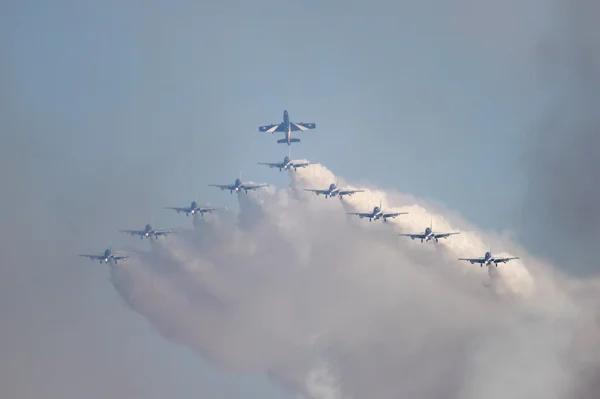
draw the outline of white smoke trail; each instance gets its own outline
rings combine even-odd
[[[395,398],[409,395],[413,398],[567,398],[578,377],[572,366],[591,354],[582,349],[581,330],[598,331],[593,304],[583,300],[580,294],[587,284],[569,282],[551,266],[530,257],[516,245],[491,234],[484,234],[455,215],[407,195],[371,189],[345,200],[326,199],[301,191],[306,187],[324,188],[338,179],[328,170],[319,164],[291,173],[291,188],[239,195],[240,213],[229,212],[195,221],[195,229],[153,244],[150,251],[112,270],[112,282],[131,308],[145,316],[164,337],[197,350],[205,359],[232,370],[265,372],[292,392],[308,398]],[[422,244],[397,237],[396,232],[420,232],[433,221],[435,230],[462,232],[438,244]],[[385,224],[367,222],[344,214],[348,211],[369,211],[381,200],[385,209],[411,212]],[[520,255],[521,259],[501,266],[482,269],[456,258],[480,256],[491,247],[495,253]],[[585,361],[596,362],[595,355]]]

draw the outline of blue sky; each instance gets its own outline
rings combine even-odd
[[[206,185],[230,183],[242,168],[246,179],[286,186],[286,176],[255,164],[280,160],[287,154],[287,146],[274,143],[277,137],[257,132],[258,125],[280,122],[284,108],[293,120],[317,123],[317,130],[301,133],[302,144],[293,147],[292,155],[320,162],[350,181],[364,181],[439,201],[486,229],[512,230],[518,220],[524,182],[520,171],[523,137],[547,101],[530,56],[545,26],[534,1],[527,5],[484,3],[499,14],[489,13],[484,6],[459,3],[457,12],[434,0],[418,6],[407,2],[301,2],[288,4],[263,0],[250,3],[100,1],[80,2],[9,1],[2,6],[0,48],[3,53],[2,78],[4,170],[5,202],[23,210],[2,212],[4,222],[17,230],[4,254],[3,265],[11,265],[12,286],[0,292],[2,310],[13,323],[0,347],[20,358],[23,369],[40,376],[39,382],[25,386],[15,378],[6,389],[6,397],[22,397],[39,389],[49,398],[75,398],[92,386],[104,386],[98,394],[128,394],[132,397],[224,397],[286,397],[261,376],[239,376],[205,365],[198,356],[163,340],[148,324],[121,304],[103,269],[74,259],[72,253],[100,250],[110,243],[129,246],[132,241],[115,231],[141,227],[150,220],[158,228],[181,224],[183,220],[160,207],[186,205],[198,195],[201,202],[235,206],[234,198]],[[37,250],[17,257],[23,241],[32,240]],[[45,211],[33,218],[26,210],[41,203]],[[64,360],[60,368],[47,371],[56,355]]]

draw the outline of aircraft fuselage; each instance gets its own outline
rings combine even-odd
[[[290,124],[289,121],[289,116],[287,110],[284,110],[283,117],[283,121],[284,127],[288,130]]]
[[[337,195],[339,190],[337,189],[330,189],[325,195],[326,197],[330,196],[328,197],[335,197]]]
[[[287,110],[284,110],[283,117],[283,125],[285,133],[285,138],[288,145],[291,145],[291,126],[288,113]]]

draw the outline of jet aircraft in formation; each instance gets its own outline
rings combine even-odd
[[[520,259],[519,257],[497,257],[493,255],[490,251],[489,251],[484,254],[484,256],[480,258],[460,258],[457,260],[462,260],[470,262],[472,264],[479,263],[481,268],[484,265],[489,266],[493,264],[497,267],[499,263],[505,263],[511,260]]]
[[[159,236],[164,236],[178,232],[177,230],[163,230],[153,229],[150,224],[146,224],[143,230],[120,230],[120,232],[127,233],[134,236],[140,236],[140,239],[153,237],[157,240]]]
[[[224,191],[229,189],[230,193],[234,192],[238,192],[242,189],[247,194],[249,190],[256,190],[256,189],[269,186],[269,184],[261,184],[246,182],[241,181],[241,172],[240,177],[235,180],[233,184],[225,185],[210,184],[207,186],[217,187]]]
[[[317,128],[315,123],[294,122],[290,121],[288,112],[284,109],[283,116],[283,122],[259,127],[259,131],[272,133],[279,132],[285,133],[285,138],[276,141],[279,143],[285,143],[289,145],[302,141],[297,138],[292,138],[292,132],[303,131]],[[361,189],[339,188],[337,182],[331,184],[325,189],[304,189],[304,191],[313,192],[317,195],[325,195],[326,198],[338,196],[341,200],[343,196],[351,196],[356,193],[365,192]],[[251,190],[269,186],[269,184],[259,184],[242,181],[242,173],[232,184],[220,185],[212,184],[208,186],[217,187],[224,191],[229,189],[230,193],[243,191],[246,193]],[[394,218],[400,215],[407,214],[409,212],[389,212],[383,211],[381,201],[379,206],[375,206],[371,212],[352,212],[347,214],[367,218],[371,221],[381,219],[386,223],[388,218]],[[258,164],[268,166],[272,168],[277,168],[281,171],[307,167],[312,162],[291,160],[291,150],[281,162],[268,163],[258,162]],[[397,235],[407,237],[425,242],[435,240],[437,243],[440,238],[447,238],[451,235],[460,234],[460,232],[440,233],[433,232],[432,225],[425,229],[424,233],[404,234]],[[473,264],[477,263],[481,266],[496,265],[520,258],[516,257],[494,257],[489,250],[482,258],[458,258]],[[228,208],[200,207],[196,201],[192,201],[189,207],[166,207],[166,209],[174,210],[178,213],[185,212],[186,216],[199,214],[203,217],[204,213],[210,213]],[[158,237],[178,232],[178,230],[155,230],[148,223],[143,230],[121,230],[119,231],[143,238]],[[116,255],[110,249],[106,249],[103,254],[94,255],[86,254],[78,255],[93,260],[109,263],[128,259],[128,256]]]
[[[201,217],[203,217],[204,213],[211,213],[218,210],[224,210],[227,208],[205,207],[200,207],[196,201],[192,201],[189,207],[166,207],[164,208],[176,211],[178,213],[185,212],[186,216],[200,214]]]
[[[327,189],[304,189],[304,191],[314,192],[317,196],[323,194],[326,198],[331,197],[339,196],[340,200],[344,195],[351,196],[356,193],[363,192],[365,191],[361,189],[356,190],[345,188],[342,189],[338,188],[336,183],[332,183]]]
[[[125,260],[129,258],[128,256],[124,256],[116,255],[112,253],[111,249],[105,249],[104,253],[95,255],[85,254],[80,254],[79,257],[86,257],[92,260],[99,260],[100,263],[108,263],[112,262],[116,265],[119,260]]]
[[[368,218],[370,222],[373,220],[383,219],[386,223],[388,218],[394,218],[400,215],[407,214],[409,212],[398,212],[394,213],[390,212],[386,212],[382,210],[381,199],[379,206],[375,206],[371,212],[366,212],[362,213],[360,212],[356,213],[354,212],[346,214],[351,215],[356,215],[361,218]]]
[[[300,168],[309,166],[312,163],[307,161],[291,160],[291,152],[288,152],[288,156],[284,157],[283,161],[281,162],[269,163],[259,162],[256,164],[269,166],[271,168],[279,168],[279,171],[286,170],[294,169],[294,171],[297,171],[297,168]]]
[[[283,116],[283,122],[276,124],[261,126],[258,128],[260,132],[266,132],[274,134],[276,132],[285,132],[285,138],[283,139],[277,140],[277,143],[287,143],[289,147],[290,143],[300,142],[301,140],[297,138],[292,138],[292,132],[297,131],[305,131],[311,129],[316,129],[316,123],[294,122],[290,121],[288,111],[284,109]]]
[[[424,233],[406,234],[397,234],[400,236],[409,237],[414,240],[415,239],[419,239],[423,242],[428,242],[432,240],[436,240],[434,241],[438,243],[440,238],[447,238],[451,235],[461,234],[459,232],[443,233],[437,233],[433,232],[432,227],[432,222],[430,227],[425,228]]]

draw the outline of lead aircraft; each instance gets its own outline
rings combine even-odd
[[[388,218],[393,218],[403,214],[408,214],[408,212],[402,212],[396,213],[384,212],[382,209],[382,204],[381,199],[379,206],[375,206],[371,212],[361,213],[346,213],[349,215],[356,215],[361,218],[368,218],[370,222],[373,220],[383,219],[386,223]]]
[[[284,109],[283,116],[283,122],[276,124],[267,125],[258,127],[259,132],[266,132],[274,134],[276,132],[285,132],[285,138],[283,139],[277,140],[277,143],[287,143],[288,146],[295,142],[300,142],[301,140],[297,138],[292,138],[292,131],[305,131],[311,129],[316,129],[316,123],[294,122],[290,122],[288,111]]]
[[[480,258],[459,258],[458,260],[468,261],[472,264],[479,263],[481,268],[484,265],[489,266],[493,264],[497,267],[499,263],[505,263],[511,260],[520,259],[519,257],[497,257],[492,255],[491,251],[489,251],[484,254],[484,257]]]
[[[307,161],[291,160],[291,148],[288,152],[288,156],[284,157],[283,161],[274,163],[267,163],[259,162],[256,164],[269,166],[271,168],[279,168],[280,172],[283,170],[289,170],[293,168],[297,172],[297,168],[308,167],[311,163]]]

